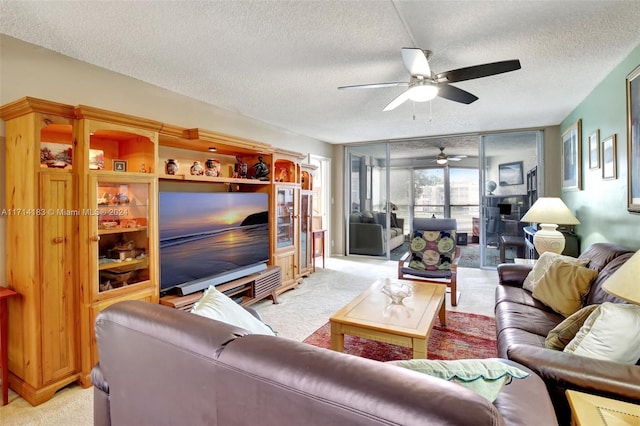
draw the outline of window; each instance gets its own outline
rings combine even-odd
[[[436,216],[441,218],[445,216],[445,179],[444,168],[432,168],[428,169],[420,169],[414,170],[413,179],[413,193],[414,217],[421,218]]]

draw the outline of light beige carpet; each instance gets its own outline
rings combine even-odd
[[[76,426],[93,425],[93,388],[84,389],[77,385],[73,384],[58,391],[54,398],[36,407],[32,407],[29,403],[10,390],[9,397],[9,404],[0,408],[0,426],[31,426],[40,425],[44,426],[55,425]]]
[[[280,303],[276,305],[267,299],[254,305],[265,321],[278,331],[281,336],[301,341],[327,322],[329,317],[377,279],[396,276],[397,262],[364,258],[354,258],[335,257],[326,259],[326,269],[318,268],[298,289],[289,291],[279,296]],[[26,425],[33,426],[38,425],[83,426],[93,425],[93,388],[83,389],[76,385],[70,385],[58,392],[55,397],[37,407],[33,407],[12,391],[9,397],[10,403],[0,409],[0,426]],[[452,307],[447,296],[447,309],[471,313],[493,316],[494,294],[497,278],[497,271],[460,268],[458,274],[459,301],[457,307]]]

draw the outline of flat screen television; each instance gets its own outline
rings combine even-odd
[[[269,256],[268,194],[258,193],[227,192],[223,193],[185,192],[161,192],[159,194],[159,212],[158,217],[159,227],[160,293],[172,292],[184,295],[233,280],[265,269]]]

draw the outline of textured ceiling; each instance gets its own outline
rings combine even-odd
[[[0,32],[5,34],[291,131],[332,143],[396,139],[558,125],[606,75],[640,43],[640,1],[237,1],[0,1]],[[409,80],[401,59],[400,48],[413,46],[434,51],[430,66],[435,73],[478,64],[519,58],[522,70],[454,84],[480,97],[474,104],[465,105],[438,98],[429,103],[415,104],[408,102],[387,113],[381,109],[404,88],[339,91],[337,86]]]

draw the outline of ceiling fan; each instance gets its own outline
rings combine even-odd
[[[406,101],[411,100],[415,102],[425,102],[433,99],[437,96],[457,102],[469,104],[477,100],[476,96],[466,91],[451,85],[452,83],[504,73],[521,69],[520,60],[508,60],[467,67],[435,74],[431,71],[428,61],[432,55],[432,51],[416,48],[401,48],[403,63],[411,76],[409,82],[394,82],[344,86],[338,87],[338,89],[351,89],[378,88],[400,86],[408,86],[408,88],[394,99],[385,107],[383,111],[391,111]]]
[[[445,165],[450,161],[459,161],[468,156],[466,155],[461,155],[449,156],[444,153],[444,151],[445,147],[439,147],[440,151],[440,152],[435,158],[433,161],[440,165]]]

